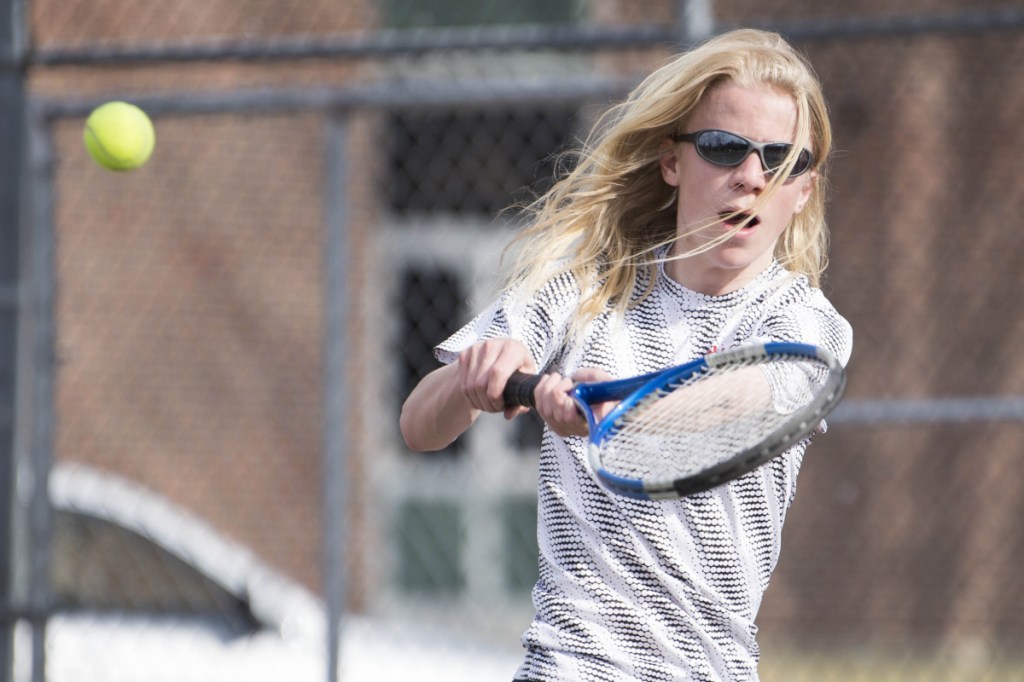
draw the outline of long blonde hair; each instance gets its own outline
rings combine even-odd
[[[827,231],[824,212],[825,166],[833,141],[822,89],[808,62],[778,34],[742,28],[716,37],[691,51],[682,54],[650,75],[622,102],[603,114],[578,152],[573,169],[557,181],[549,191],[525,208],[530,222],[511,244],[518,254],[508,282],[535,291],[556,275],[571,272],[584,294],[573,326],[576,330],[611,305],[621,312],[635,302],[629,297],[641,269],[654,267],[653,252],[676,239],[675,189],[664,182],[658,163],[668,137],[682,131],[692,111],[710,89],[725,82],[748,86],[763,84],[793,97],[797,111],[797,139],[810,139],[814,156],[814,184],[810,198],[778,240],[775,257],[787,270],[807,276],[816,286],[827,264]],[[775,175],[761,198],[766,200],[785,179],[786,171]],[[797,149],[786,163],[794,163]]]

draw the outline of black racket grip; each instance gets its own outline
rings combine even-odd
[[[516,371],[509,378],[503,392],[503,398],[506,406],[514,406],[535,407],[535,399],[534,392],[541,379],[541,375],[525,373]]]

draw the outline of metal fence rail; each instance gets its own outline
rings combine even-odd
[[[34,51],[29,59],[36,66],[95,65],[242,60],[248,61],[332,59],[363,59],[374,60],[439,53],[486,51],[557,50],[618,50],[648,47],[652,45],[684,45],[693,40],[686,37],[686,21],[680,21],[679,25],[647,24],[627,26],[573,25],[525,25],[477,26],[465,28],[387,29],[349,35],[282,37],[260,41],[239,38],[195,39],[173,44],[131,46],[89,45],[72,47],[46,46]],[[1021,30],[1024,25],[1024,9],[1011,7],[977,8],[939,14],[877,17],[853,16],[796,21],[748,21],[741,25],[778,32],[795,41],[855,39],[933,34]],[[718,23],[714,30],[721,31],[740,26]]]

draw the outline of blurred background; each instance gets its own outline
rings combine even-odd
[[[436,366],[430,349],[492,299],[502,248],[517,224],[506,207],[548,186],[557,152],[572,148],[600,112],[681,48],[738,25],[778,30],[809,55],[831,104],[837,150],[831,174],[832,261],[824,289],[856,331],[847,399],[809,453],[784,536],[782,557],[759,615],[762,680],[1024,680],[1024,360],[1024,303],[1018,293],[1024,244],[1024,6],[1020,0],[646,0],[166,0],[3,0],[0,21],[0,444],[0,679],[111,682],[269,680],[512,680],[535,577],[536,421],[485,418],[445,452],[419,456],[406,450],[396,427],[401,401],[419,378]],[[103,171],[84,152],[81,130],[92,107],[115,98],[140,105],[154,118],[158,146],[148,165],[129,174]]]

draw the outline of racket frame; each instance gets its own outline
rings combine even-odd
[[[845,390],[846,376],[842,366],[834,355],[827,350],[813,345],[793,342],[768,342],[761,344],[753,344],[708,354],[685,364],[630,378],[577,384],[570,393],[588,424],[589,434],[588,457],[591,469],[598,481],[613,493],[637,499],[671,499],[698,494],[738,478],[780,455],[812,432],[840,401]],[[772,357],[817,360],[827,368],[825,383],[810,403],[794,413],[766,439],[720,463],[690,476],[669,481],[647,481],[619,476],[606,470],[601,462],[601,444],[615,432],[617,419],[654,393],[670,385],[682,382],[701,372],[733,364],[741,365],[759,362]],[[505,390],[505,404],[534,407],[534,391],[541,376],[517,372],[510,378]],[[620,402],[599,422],[593,413],[592,405],[614,400]]]
[[[591,427],[588,449],[590,464],[595,475],[605,487],[618,494],[638,499],[671,499],[698,494],[733,480],[755,469],[784,452],[815,430],[823,419],[840,402],[845,389],[846,377],[840,362],[828,351],[813,345],[790,342],[768,342],[712,353],[680,366],[628,380],[606,383],[623,385],[615,388],[621,392],[629,382],[635,382],[634,389],[626,394],[609,414],[596,424],[588,399],[593,403],[616,399],[615,389],[608,392],[598,384],[581,384],[574,389],[573,396],[583,409]],[[818,360],[828,369],[824,386],[810,403],[794,413],[765,440],[712,467],[690,476],[668,481],[650,481],[619,476],[606,470],[601,462],[601,443],[614,433],[616,420],[650,395],[670,385],[684,381],[703,371],[732,364],[748,364],[773,357],[786,357]]]

